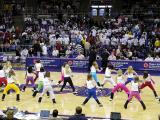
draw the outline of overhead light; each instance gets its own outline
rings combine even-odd
[[[111,8],[112,8],[112,5],[109,5],[106,7]]]
[[[90,7],[94,8],[98,8],[98,6],[97,5],[93,5]]]
[[[103,5],[99,6],[99,8],[106,8],[106,6],[101,6]]]

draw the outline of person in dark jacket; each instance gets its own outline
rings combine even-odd
[[[95,60],[96,62],[96,59],[97,53],[95,48],[94,47],[92,48],[91,49],[89,56],[89,63],[88,70],[90,73],[90,68],[92,65]]]
[[[104,72],[106,68],[108,63],[109,52],[106,50],[108,49],[104,50],[104,51],[101,56],[102,58],[102,66]]]
[[[68,120],[89,120],[84,116],[86,115],[82,114],[82,109],[79,105],[77,108],[76,106],[76,111],[75,115],[71,116]]]

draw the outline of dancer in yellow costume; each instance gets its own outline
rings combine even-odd
[[[4,100],[6,95],[9,90],[14,90],[16,93],[16,101],[20,101],[20,90],[18,86],[17,87],[16,83],[20,84],[18,83],[20,82],[16,81],[15,76],[15,74],[13,70],[11,70],[10,69],[9,74],[7,78],[8,83],[3,92],[2,99],[3,102]]]

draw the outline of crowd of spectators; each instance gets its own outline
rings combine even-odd
[[[69,58],[87,58],[89,54],[90,48],[95,47],[97,50],[97,54],[98,58],[101,58],[104,51],[108,50],[107,51],[109,55],[108,60],[143,60],[150,56],[157,58],[160,54],[159,26],[159,22],[158,19],[153,22],[155,23],[148,23],[144,21],[138,21],[134,22],[126,17],[121,16],[116,19],[112,19],[98,26],[87,19],[71,18],[62,22],[56,21],[58,22],[53,22],[52,19],[48,20],[48,21],[44,19],[35,21],[27,21],[25,29],[22,33],[22,37],[21,42],[26,45],[33,44],[33,45],[28,51],[28,55],[26,48],[22,50],[25,55],[23,56],[41,56],[39,55],[46,56],[62,57]],[[83,53],[84,57],[76,57],[80,54],[82,56]]]
[[[152,23],[148,23],[144,21],[133,21],[124,16],[120,16],[116,19],[112,19],[107,21],[100,25],[98,25],[93,22],[88,18],[72,17],[61,22],[59,21],[55,21],[52,19],[26,19],[25,23],[25,27],[23,31],[19,30],[20,29],[13,27],[15,26],[7,27],[10,29],[1,30],[0,40],[4,42],[2,43],[4,52],[16,50],[16,56],[24,59],[28,56],[32,57],[33,56],[51,56],[56,57],[84,59],[88,57],[91,48],[96,48],[97,54],[97,58],[101,59],[104,51],[109,54],[108,60],[142,60],[159,61],[160,49],[160,40],[159,34],[160,30],[159,27],[160,23],[158,18]],[[148,59],[149,56],[153,57],[153,59]]]

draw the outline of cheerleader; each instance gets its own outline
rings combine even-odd
[[[104,106],[99,102],[99,101],[96,95],[96,87],[93,80],[92,79],[92,75],[88,74],[87,77],[86,85],[87,89],[88,92],[87,97],[83,103],[81,104],[84,105],[88,102],[91,97],[93,97],[100,107]]]
[[[9,61],[7,61],[4,65],[4,70],[7,78],[9,74],[10,69],[11,70],[13,70],[12,67],[11,62]]]
[[[26,87],[30,81],[31,83],[31,84],[34,90],[35,90],[35,81],[34,83],[35,73],[34,75],[33,70],[31,66],[29,67],[28,68],[28,69],[26,73],[25,80],[26,78],[26,82],[24,86],[22,91],[24,92],[26,88]]]
[[[134,80],[134,75],[137,76],[139,75],[134,71],[132,66],[129,66],[125,73],[123,74],[126,75],[127,75],[127,81],[125,82],[125,86],[126,85],[132,81]]]
[[[2,101],[4,101],[6,95],[9,90],[13,89],[16,93],[16,101],[20,101],[20,90],[18,86],[16,84],[15,72],[12,70],[10,71],[9,72],[7,79],[8,83],[6,87],[4,89],[2,97]],[[17,82],[19,85],[18,81]]]
[[[156,92],[154,87],[153,84],[155,84],[155,83],[151,77],[151,75],[146,71],[144,71],[143,76],[144,81],[143,82],[140,86],[140,89],[142,89],[146,87],[148,87],[153,91],[155,98],[158,98],[157,92]]]
[[[105,75],[105,77],[103,81],[102,87],[107,83],[105,82],[109,82],[114,86],[116,86],[116,84],[112,77],[111,78],[111,73],[114,72],[118,73],[117,72],[117,71],[110,69],[113,67],[110,65],[109,64],[107,68],[106,66]]]
[[[61,68],[61,78],[59,82],[58,80],[58,85],[62,82],[64,81],[64,72],[65,66],[67,63],[65,61]]]
[[[37,93],[43,88],[43,83],[45,72],[44,68],[42,66],[40,69],[40,72],[38,72],[38,77],[39,75],[38,80],[38,87],[34,92],[32,96],[35,97],[36,97]]]
[[[127,109],[127,106],[128,104],[132,99],[134,97],[140,102],[144,110],[146,109],[146,107],[142,100],[140,96],[139,89],[139,77],[135,77],[134,79],[135,80],[131,82],[131,89],[128,99],[124,105],[124,108]]]
[[[47,92],[49,92],[53,103],[56,103],[55,98],[54,91],[53,93],[52,83],[50,77],[50,72],[46,72],[44,77],[43,84],[43,91],[40,96],[38,100],[39,103],[41,103],[43,95]]]
[[[99,69],[98,65],[96,61],[94,61],[90,69],[91,73],[89,73],[93,76],[92,77],[96,82],[99,87],[100,87],[100,83],[97,77],[97,75],[96,71],[101,72],[103,70],[99,70]]]
[[[34,80],[35,82],[39,76],[38,75],[39,71],[40,73],[40,68],[43,67],[43,66],[40,60],[37,60],[34,67],[35,67],[35,70],[36,74],[35,72],[36,76]]]
[[[71,77],[72,75],[71,76],[72,72],[69,65],[67,64],[65,65],[64,74],[64,81],[62,86],[60,90],[60,92],[62,92],[67,83],[67,81],[70,85],[73,91],[74,92],[75,92],[75,88],[72,81]]]
[[[5,72],[2,65],[0,65],[0,87],[3,85],[7,86],[5,85],[7,85],[7,81],[6,77]]]
[[[116,76],[117,84],[112,90],[110,100],[111,102],[113,100],[114,94],[116,91],[120,89],[125,91],[126,94],[129,95],[129,90],[125,85],[123,74],[122,70],[120,68],[117,72],[117,78]]]

